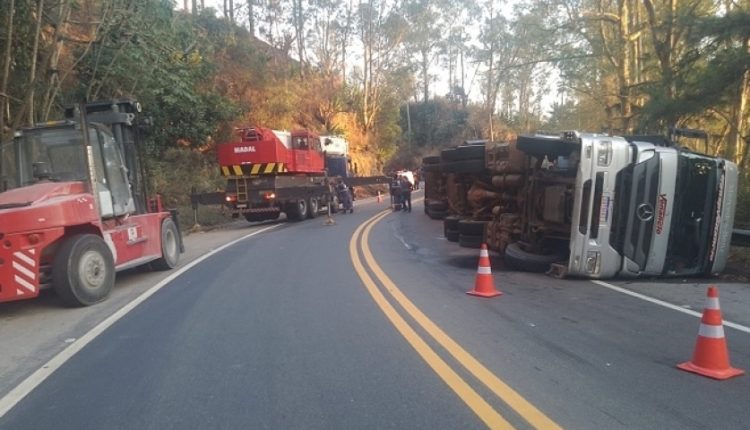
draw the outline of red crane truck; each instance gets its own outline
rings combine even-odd
[[[234,217],[244,216],[248,221],[260,221],[278,218],[281,212],[285,213],[288,219],[296,221],[315,217],[323,210],[330,208],[331,212],[337,212],[339,201],[334,185],[340,178],[348,187],[387,182],[384,176],[364,177],[351,177],[346,168],[342,169],[339,162],[341,157],[335,150],[328,154],[325,147],[333,145],[333,139],[325,139],[322,144],[319,135],[307,130],[287,132],[258,127],[238,129],[240,141],[224,143],[217,145],[217,155],[222,174],[228,180],[224,194],[225,204]]]
[[[82,105],[66,110],[66,120],[42,124],[16,132],[13,142],[0,150],[0,159],[3,163],[0,191],[0,302],[35,298],[43,288],[52,287],[67,306],[86,306],[104,300],[112,289],[117,271],[149,263],[156,269],[167,270],[177,266],[182,247],[182,239],[173,213],[163,210],[160,198],[149,198],[137,151],[144,122],[139,103],[133,100],[109,100]]]

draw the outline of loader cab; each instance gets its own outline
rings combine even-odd
[[[61,121],[24,129],[16,134],[11,148],[4,148],[3,154],[5,183],[8,189],[25,187],[44,182],[85,182],[96,195],[99,206],[99,213],[103,219],[135,213],[135,205],[128,181],[126,166],[112,133],[101,124],[89,124],[88,135],[84,136],[78,123],[70,121]]]
[[[140,104],[128,99],[88,103],[83,113],[79,106],[67,108],[65,112],[66,120],[39,124],[16,132],[12,144],[3,146],[0,155],[2,162],[2,190],[29,186],[42,182],[85,182],[98,201],[100,217],[104,219],[148,212],[145,184],[137,155],[136,144],[140,139],[141,119],[136,115],[141,112]],[[83,133],[84,126],[87,132]]]

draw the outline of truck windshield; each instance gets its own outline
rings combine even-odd
[[[43,166],[49,174],[48,179],[52,181],[78,181],[87,179],[86,166],[81,132],[71,127],[50,128],[25,130],[12,144],[5,144],[3,151],[2,168],[3,184],[6,189],[21,187],[35,182],[39,179],[34,177],[34,165]],[[96,132],[92,130],[92,139],[96,139]]]
[[[703,271],[710,262],[707,258],[711,245],[711,234],[716,212],[719,178],[718,160],[696,154],[681,151],[678,161],[678,170],[670,236],[665,270],[667,274],[681,275],[694,274]]]

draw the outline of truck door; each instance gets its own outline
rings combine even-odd
[[[294,154],[295,170],[302,171],[308,171],[310,167],[310,157],[311,149],[309,145],[308,138],[304,137],[296,137],[293,142],[294,148]]]

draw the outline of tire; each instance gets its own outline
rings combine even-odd
[[[481,244],[485,241],[483,235],[467,235],[459,233],[458,242],[460,247],[471,248],[477,248],[475,249],[481,248]]]
[[[306,218],[308,209],[307,199],[300,199],[295,202],[289,204],[287,215],[290,220],[295,221],[300,221]]]
[[[441,165],[439,164],[426,164],[422,166],[422,171],[425,172],[438,172],[438,174],[441,170]]]
[[[457,225],[457,229],[462,235],[473,236],[484,236],[485,227],[488,221],[480,221],[465,219],[458,221]]]
[[[444,235],[447,240],[451,242],[458,242],[459,240],[459,236],[460,236],[458,231],[450,230],[446,230],[445,232],[444,230]]]
[[[577,143],[561,141],[558,137],[525,136],[518,136],[517,141],[517,148],[527,154],[540,157],[547,156],[551,159],[555,159],[559,156],[566,156],[580,147]]]
[[[470,145],[468,146],[461,146],[448,150],[443,150],[441,153],[441,158],[442,162],[448,162],[470,160],[481,160],[484,164],[485,154],[485,145]]]
[[[160,271],[173,269],[178,265],[180,256],[180,234],[172,218],[167,218],[163,220],[161,227],[161,243],[162,257],[152,262],[152,267],[156,270]]]
[[[319,200],[316,198],[310,198],[307,203],[307,218],[316,218],[319,212]]]
[[[441,164],[441,170],[446,173],[463,173],[467,174],[474,173],[478,174],[480,173],[484,173],[486,169],[484,160],[474,159],[470,160],[466,160],[445,162]]]
[[[426,156],[422,158],[422,162],[423,166],[426,165],[439,165],[441,160],[441,156]]]
[[[541,273],[549,270],[551,264],[565,259],[565,256],[560,254],[553,254],[543,255],[530,253],[522,249],[517,242],[507,246],[505,250],[504,260],[509,266],[522,271]]]
[[[428,216],[432,219],[437,220],[441,220],[447,216],[448,214],[447,210],[438,210],[428,209]]]
[[[448,207],[447,203],[443,201],[429,201],[427,205],[428,209],[432,211],[447,211]]]
[[[444,231],[458,231],[459,222],[461,219],[459,216],[455,215],[451,215],[444,218],[443,223],[444,227]]]
[[[115,278],[115,266],[112,254],[108,246],[101,237],[91,234],[74,235],[65,240],[55,256],[53,261],[52,272],[53,287],[65,305],[73,307],[88,306],[104,300],[112,290]]]

